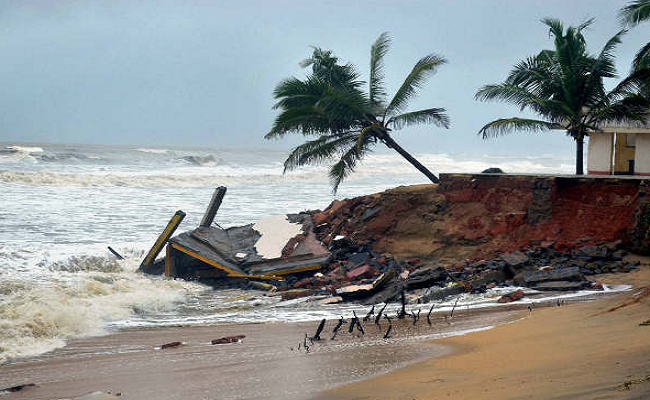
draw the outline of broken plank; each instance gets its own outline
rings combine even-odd
[[[139,269],[143,269],[151,265],[154,261],[157,256],[160,252],[167,241],[171,237],[182,221],[186,215],[182,210],[178,210],[171,219],[146,256],[140,265]]]

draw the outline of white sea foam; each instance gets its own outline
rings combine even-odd
[[[137,148],[136,151],[147,153],[158,154],[164,154],[169,152],[169,150],[167,149],[159,149],[141,148]]]
[[[19,146],[15,145],[13,146],[6,146],[6,149],[12,151],[26,153],[35,153],[44,152],[43,148],[39,147],[33,147]]]
[[[206,290],[203,286],[188,282],[148,277],[129,271],[135,260],[120,261],[119,265],[129,267],[121,270],[117,262],[101,261],[97,258],[85,258],[90,264],[82,268],[79,258],[70,260],[70,267],[66,268],[63,261],[53,268],[57,273],[39,281],[25,282],[4,279],[0,284],[0,356],[0,363],[13,358],[40,354],[65,345],[65,339],[105,334],[107,323],[127,319],[136,315],[158,314],[172,311],[176,304],[183,301],[188,293]],[[105,268],[110,263],[114,268]]]

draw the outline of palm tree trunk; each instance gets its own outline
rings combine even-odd
[[[584,175],[583,169],[584,159],[584,135],[579,135],[576,139],[576,175]]]
[[[386,145],[386,146],[395,150],[417,169],[430,179],[434,183],[439,183],[439,179],[430,171],[400,146],[386,133],[382,140]]]

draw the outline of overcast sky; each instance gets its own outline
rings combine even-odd
[[[382,31],[388,31],[394,40],[384,63],[389,94],[395,91],[418,58],[435,51],[449,60],[429,82],[410,109],[446,107],[453,123],[449,130],[430,127],[397,132],[395,138],[413,152],[489,154],[572,154],[571,143],[561,132],[538,134],[521,133],[486,142],[475,135],[482,125],[496,118],[519,115],[515,107],[504,104],[479,103],[472,99],[480,85],[501,81],[516,62],[551,45],[547,30],[538,20],[549,15],[574,25],[594,16],[597,21],[586,34],[590,50],[595,53],[619,29],[615,11],[628,2],[609,0],[550,0],[306,1],[119,1],[5,1],[0,1],[0,141],[11,141],[185,146],[287,148],[300,142],[295,139],[268,142],[262,139],[274,119],[272,89],[282,79],[292,75],[305,76],[298,63],[311,54],[311,45],[333,50],[343,60],[353,62],[367,78],[370,45]],[[649,40],[650,23],[631,30],[617,52],[620,75],[626,73],[636,49]]]

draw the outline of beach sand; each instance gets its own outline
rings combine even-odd
[[[628,300],[650,285],[650,268],[646,265],[629,274],[610,275],[598,277],[603,282],[633,284],[634,290],[619,295],[590,302],[538,309],[521,313],[525,320],[499,326],[494,329],[436,341],[436,344],[453,347],[454,351],[445,356],[430,359],[387,374],[356,383],[345,385],[317,396],[317,400],[386,399],[473,399],[650,399],[650,326],[638,325],[650,318],[650,296],[630,305],[611,312],[607,310]],[[630,389],[624,389],[627,381]]]
[[[531,314],[522,303],[489,310],[457,310],[450,324],[440,315],[435,315],[432,328],[423,320],[415,327],[409,318],[393,322],[392,339],[382,340],[386,322],[380,329],[370,322],[364,324],[366,335],[349,334],[346,326],[335,341],[329,340],[336,321],[328,321],[323,336],[326,340],[311,346],[309,354],[296,348],[306,333],[313,334],[319,322],[216,325],[129,329],[106,336],[73,340],[66,347],[44,355],[0,366],[0,388],[29,383],[37,384],[20,392],[4,394],[1,399],[71,399],[96,391],[119,393],[123,399],[436,399],[448,398],[477,399],[582,399],[650,399],[650,382],[633,383],[628,390],[620,390],[625,382],[645,378],[650,372],[650,327],[638,325],[650,317],[650,298],[606,314],[601,312],[626,300],[650,283],[650,268],[646,265],[638,272],[600,277],[606,282],[634,284],[634,290],[596,301],[537,308]],[[240,334],[247,335],[241,344],[210,345],[211,339]],[[498,327],[451,338],[430,340],[454,332],[494,326]],[[160,350],[155,347],[172,341],[183,341],[183,346]]]
[[[6,394],[0,399],[52,399],[75,398],[94,391],[120,393],[122,399],[307,399],[322,391],[344,383],[365,379],[419,361],[445,354],[450,348],[432,343],[426,339],[457,331],[490,326],[512,321],[516,313],[509,307],[487,311],[459,310],[450,324],[445,323],[443,316],[434,316],[434,327],[427,326],[426,317],[415,327],[410,318],[393,322],[392,336],[388,341],[382,338],[387,326],[384,320],[380,329],[371,322],[364,323],[366,335],[349,334],[347,325],[343,327],[335,340],[330,340],[335,321],[328,321],[322,336],[324,340],[311,345],[309,355],[305,352],[302,343],[306,333],[313,336],[319,322],[215,325],[129,329],[105,336],[73,340],[65,347],[44,355],[0,366],[0,388],[29,383],[37,384],[20,392]],[[211,345],[211,340],[233,335],[246,335],[242,343]],[[184,346],[162,349],[154,348],[173,341],[185,342]]]

